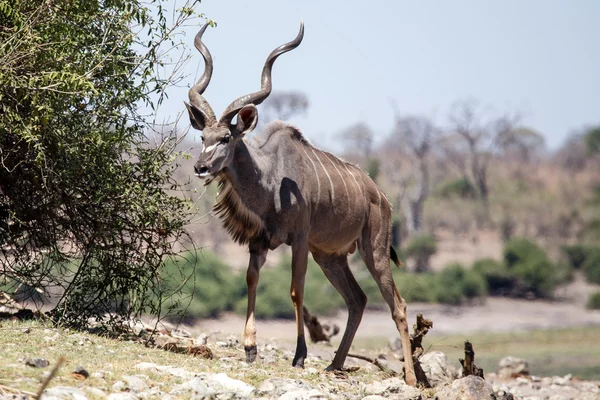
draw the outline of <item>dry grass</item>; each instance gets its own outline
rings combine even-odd
[[[298,370],[291,366],[292,353],[283,349],[276,352],[269,362],[262,358],[250,366],[244,362],[245,356],[242,346],[227,348],[215,346],[215,337],[208,342],[215,356],[213,360],[201,359],[189,355],[172,353],[160,349],[147,347],[142,343],[124,340],[117,340],[92,334],[51,327],[38,321],[30,322],[2,321],[0,325],[0,348],[2,352],[0,367],[0,395],[19,391],[23,393],[37,393],[50,369],[62,356],[66,360],[50,383],[48,387],[61,386],[77,387],[83,390],[90,386],[111,393],[113,384],[124,375],[135,375],[142,374],[148,377],[149,387],[159,387],[162,392],[169,392],[174,386],[190,379],[177,377],[164,372],[153,372],[136,368],[139,363],[145,362],[182,368],[191,373],[225,373],[229,376],[255,386],[270,378],[285,378],[302,379],[317,387],[322,384],[335,385],[341,390],[359,393],[359,383],[387,378],[375,368],[366,365],[342,379],[323,371],[329,361],[310,356],[306,363],[307,370]],[[25,366],[25,360],[31,358],[45,358],[50,362],[50,366],[42,369]],[[78,366],[82,366],[92,374],[87,380],[79,380],[70,373]],[[103,372],[103,377],[94,376],[94,372]]]
[[[498,362],[504,357],[509,355],[526,359],[529,363],[531,374],[541,376],[565,375],[570,373],[583,379],[597,379],[600,373],[600,326],[563,329],[539,330],[526,332],[506,333],[471,333],[467,335],[433,336],[426,337],[424,341],[424,348],[428,351],[443,351],[457,368],[459,367],[458,358],[464,358],[463,344],[465,340],[469,340],[473,345],[476,354],[474,362],[486,372],[495,372],[498,368]],[[368,339],[356,340],[354,345],[366,349],[382,349],[387,342],[387,338],[379,337],[373,337]]]

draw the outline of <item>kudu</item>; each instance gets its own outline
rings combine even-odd
[[[297,128],[278,121],[268,124],[263,132],[251,139],[243,138],[256,127],[258,115],[256,106],[264,101],[271,92],[271,69],[277,57],[297,47],[303,39],[304,27],[301,23],[299,34],[293,41],[282,45],[269,54],[263,69],[261,90],[241,97],[230,104],[219,120],[202,95],[210,81],[213,68],[212,56],[202,41],[205,25],[195,37],[195,46],[205,59],[205,72],[189,92],[190,104],[186,103],[193,128],[203,131],[203,149],[194,168],[196,175],[208,184],[214,179],[218,182],[220,190],[214,210],[235,241],[249,246],[250,258],[247,272],[248,302],[244,341],[247,362],[254,361],[257,354],[255,316],[255,304],[259,271],[265,262],[267,253],[284,243],[292,247],[291,298],[295,309],[297,330],[297,344],[292,366],[303,367],[307,352],[304,334],[303,308],[304,284],[309,250],[328,279],[344,299],[349,312],[347,324],[341,343],[328,370],[338,370],[342,368],[368,300],[348,267],[347,256],[357,249],[379,287],[390,309],[400,335],[404,351],[406,383],[416,385],[406,314],[406,304],[395,286],[390,267],[390,258],[399,265],[398,257],[391,246],[391,206],[386,197],[361,169],[311,145]]]

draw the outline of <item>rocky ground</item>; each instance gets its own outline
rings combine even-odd
[[[236,338],[208,332],[194,337],[184,331],[175,331],[158,335],[151,351],[140,343],[103,339],[91,334],[76,333],[55,328],[40,328],[39,342],[35,336],[38,327],[25,327],[13,324],[2,328],[5,335],[0,341],[0,348],[4,347],[0,370],[0,399],[27,399],[36,397],[35,390],[22,388],[40,388],[46,381],[49,387],[43,391],[42,399],[241,399],[254,398],[277,399],[451,399],[584,399],[600,399],[600,381],[581,381],[570,376],[541,377],[531,376],[526,360],[508,357],[501,361],[496,372],[485,374],[485,380],[475,376],[461,377],[457,367],[441,352],[427,352],[420,360],[432,388],[417,389],[407,386],[394,372],[401,373],[402,365],[396,352],[377,360],[392,371],[385,373],[372,363],[349,357],[347,363],[348,371],[341,373],[328,373],[323,371],[330,359],[309,353],[304,371],[291,368],[292,351],[274,340],[259,347],[259,360],[253,364],[247,364],[244,360],[243,348]],[[52,371],[56,364],[52,354],[62,354],[85,365],[65,364],[55,376]],[[138,325],[133,327],[137,337],[148,335],[146,327]],[[125,365],[120,364],[117,353],[127,353],[122,359],[127,360]],[[50,362],[36,355],[49,355]],[[58,349],[56,353],[49,352],[50,347]],[[46,343],[46,349],[38,343]]]

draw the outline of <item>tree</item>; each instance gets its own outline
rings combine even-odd
[[[573,173],[575,172],[579,172],[585,169],[587,162],[588,156],[584,139],[584,134],[580,132],[571,132],[567,137],[564,142],[554,155],[554,157],[559,164],[568,171]]]
[[[149,138],[150,130],[139,111],[141,105],[158,107],[167,87],[180,79],[179,64],[169,65],[169,51],[182,46],[177,40],[176,29],[194,16],[193,7],[198,1],[187,2],[169,22],[160,3],[122,0],[69,2],[53,2],[42,0],[0,2],[0,274],[0,289],[11,292],[24,284],[43,291],[50,287],[58,288],[59,297],[55,300],[54,317],[70,324],[85,324],[92,315],[101,319],[108,313],[114,317],[136,315],[161,308],[147,296],[149,290],[162,293],[160,270],[165,258],[176,254],[173,244],[185,234],[187,204],[171,192],[178,187],[170,178],[179,155],[174,149],[178,139],[172,131]]]
[[[497,140],[500,153],[510,161],[516,161],[521,164],[528,164],[532,162],[535,157],[540,156],[545,146],[545,138],[539,133],[532,129],[524,127],[517,128],[500,132]]]
[[[402,117],[396,109],[395,114],[395,127],[386,144],[386,149],[394,149],[398,153],[406,156],[392,158],[392,163],[409,162],[408,173],[403,173],[402,168],[398,165],[389,169],[389,174],[392,181],[396,186],[403,188],[401,199],[402,209],[407,225],[408,235],[413,235],[421,232],[424,207],[424,204],[430,193],[430,158],[433,148],[440,136],[441,130],[433,124],[431,120],[425,117],[413,116]]]
[[[450,124],[449,131],[444,139],[443,148],[448,159],[459,168],[464,177],[474,189],[481,208],[477,221],[479,226],[488,219],[489,205],[489,195],[488,168],[493,155],[497,149],[500,138],[512,137],[512,133],[519,117],[506,115],[487,117],[477,102],[469,99],[455,103],[449,117]]]
[[[587,130],[584,137],[586,148],[589,154],[600,154],[600,125]]]

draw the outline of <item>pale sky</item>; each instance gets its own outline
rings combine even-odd
[[[260,89],[260,75],[266,57],[274,48],[296,37],[301,19],[305,21],[305,38],[298,48],[281,56],[276,62],[273,71],[274,90],[297,90],[306,92],[311,104],[306,116],[293,121],[315,144],[338,150],[336,134],[345,127],[361,121],[371,126],[379,140],[390,133],[393,121],[392,100],[397,103],[402,113],[431,116],[443,126],[451,104],[457,99],[474,98],[500,112],[520,112],[524,117],[524,123],[543,134],[550,148],[557,148],[571,130],[600,121],[600,0],[501,0],[492,1],[470,0],[419,1],[291,0],[203,0],[198,9],[219,24],[207,30],[203,39],[214,57],[214,75],[205,95],[218,116],[234,98]],[[172,88],[160,114],[173,116],[184,110],[183,100],[187,100],[187,88]],[[194,50],[195,58],[187,67],[191,84],[203,71],[202,56]],[[187,36],[191,47],[197,27],[189,27]]]

